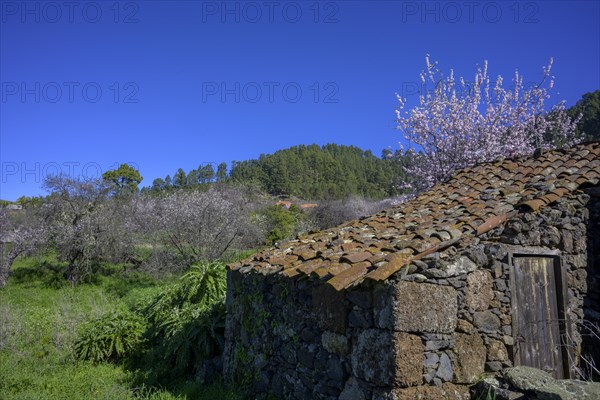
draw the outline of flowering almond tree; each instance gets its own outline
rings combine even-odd
[[[537,149],[543,150],[560,146],[567,146],[576,143],[575,129],[577,121],[570,118],[566,112],[564,102],[559,103],[546,112],[544,105],[554,84],[554,77],[550,75],[552,60],[543,69],[543,76],[540,82],[530,87],[524,87],[522,75],[515,71],[514,89],[503,88],[503,78],[499,75],[493,84],[488,74],[487,60],[482,67],[478,66],[473,82],[467,83],[462,77],[457,80],[452,69],[448,76],[444,77],[435,63],[431,63],[427,54],[426,68],[421,74],[422,91],[419,97],[419,105],[408,111],[404,110],[407,101],[397,94],[400,106],[397,112],[397,128],[403,133],[404,137],[414,148],[401,152],[409,161],[405,167],[408,176],[403,183],[405,188],[420,191],[450,178],[456,170],[481,162],[492,161],[498,158],[531,154]]]

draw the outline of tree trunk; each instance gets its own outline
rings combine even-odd
[[[71,285],[74,286],[78,283],[79,279],[79,273],[78,269],[75,264],[76,263],[70,262],[67,271],[67,276],[66,276]]]
[[[19,255],[21,252],[17,245],[13,244],[12,249],[5,256],[5,243],[0,243],[0,288],[6,286],[8,279],[11,267],[14,261]]]

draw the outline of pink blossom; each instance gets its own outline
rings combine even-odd
[[[491,161],[501,157],[510,157],[531,154],[537,149],[547,149],[559,146],[568,146],[576,143],[575,129],[578,119],[573,120],[567,116],[564,101],[554,105],[549,112],[545,110],[545,101],[550,98],[549,92],[554,85],[554,77],[550,75],[553,59],[543,69],[543,76],[540,82],[531,88],[524,88],[523,76],[515,69],[514,90],[504,89],[502,76],[498,76],[492,87],[488,73],[488,62],[484,61],[483,68],[478,66],[473,82],[469,85],[463,77],[455,79],[453,69],[445,78],[437,67],[437,62],[431,63],[427,54],[426,68],[420,75],[424,90],[419,95],[419,105],[410,110],[405,110],[406,100],[397,95],[400,105],[397,111],[397,127],[408,142],[418,150],[407,154],[402,148],[401,153],[411,157],[411,162],[406,166],[407,180],[401,184],[416,191],[446,180],[457,170],[481,162]]]

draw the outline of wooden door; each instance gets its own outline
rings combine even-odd
[[[552,374],[556,378],[564,378],[566,370],[565,347],[561,340],[561,334],[564,330],[564,323],[562,293],[562,282],[558,257],[548,256],[531,256],[513,256],[514,273],[513,304],[513,322],[515,342],[515,364],[529,366],[544,370]]]

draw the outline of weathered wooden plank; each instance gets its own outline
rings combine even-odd
[[[515,361],[519,364],[541,369],[553,374],[557,378],[562,378],[564,370],[560,334],[559,307],[554,262],[553,257],[527,256],[527,257],[514,257],[515,291],[517,327],[517,356]]]

